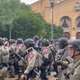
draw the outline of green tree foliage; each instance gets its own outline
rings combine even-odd
[[[0,22],[1,20],[4,25],[8,24],[12,24],[13,20],[17,17],[19,16],[16,14],[23,10],[30,10],[31,9],[29,5],[25,5],[25,4],[20,2],[20,0],[0,0]]]
[[[20,2],[20,0],[0,0],[0,36],[3,36],[3,37],[6,36],[6,37],[10,37],[6,34],[9,33],[9,26],[11,26],[13,22],[13,20],[17,18],[19,13],[23,10],[29,10],[30,8],[30,6],[29,5],[25,5],[25,4]],[[2,33],[5,33],[4,36],[2,35],[4,34]]]
[[[36,35],[37,35],[41,38],[43,38],[45,35],[45,39],[46,38],[50,39],[51,37],[51,32],[50,34],[51,30],[51,27],[52,25],[46,22],[45,21],[42,16],[38,13],[35,13],[31,11],[22,11],[19,15],[19,17],[18,18],[14,20],[13,25],[15,26],[13,32],[14,39],[15,38],[22,37],[23,39],[32,37]],[[59,26],[54,25],[54,29],[53,32],[54,30],[53,35],[54,35],[53,38],[56,39],[61,38],[63,35],[63,29]],[[16,36],[14,36],[15,33]]]
[[[21,3],[20,0],[0,0],[0,36],[9,38],[9,36],[10,26],[14,26],[14,28],[12,30],[12,38],[16,38],[15,39],[19,37],[24,38],[22,39],[33,37],[35,35],[37,35],[41,38],[43,38],[46,34],[48,32],[50,33],[46,35],[48,36],[45,37],[50,39],[50,34],[51,25],[47,23],[39,13],[34,13],[31,9],[30,5],[26,5],[25,3]],[[54,38],[57,38],[62,37],[63,32],[62,31],[61,27],[55,27],[54,25]]]
[[[58,39],[62,37],[63,37],[63,30],[61,26],[59,26],[53,25],[53,39]],[[46,38],[51,39],[51,29],[52,25],[51,24],[47,24],[46,27],[46,31],[48,34],[47,36],[46,34]]]
[[[20,6],[20,4],[19,0],[0,0],[0,23],[1,21],[3,25],[9,24],[13,23],[12,22],[16,17],[16,13],[18,10]]]
[[[40,36],[40,37],[44,36],[46,32],[45,29],[46,23],[44,19],[43,19],[41,15],[34,13],[31,11],[24,11],[20,13],[18,18],[14,20],[13,25],[15,26],[14,29],[14,33],[16,33],[16,36],[14,37],[22,37],[23,39],[32,37],[36,35]]]
[[[31,6],[29,5],[24,4],[26,3],[21,3],[20,8],[20,10],[27,11],[25,10],[30,11],[31,10]]]
[[[53,36],[54,39],[58,39],[62,37],[63,37],[63,30],[61,26],[58,26],[54,25]]]

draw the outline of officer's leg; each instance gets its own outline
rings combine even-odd
[[[18,72],[18,62],[15,62],[14,65],[15,73],[17,76]]]
[[[12,67],[11,65],[12,76],[16,76],[15,75],[14,64]]]
[[[24,71],[24,70],[23,66],[19,66],[19,71],[18,76],[18,80],[20,80],[20,78],[22,74]]]
[[[10,65],[10,69],[9,74],[10,74],[10,78],[15,77],[15,74],[14,65]]]
[[[7,67],[2,67],[4,68],[0,69],[0,80],[5,80],[5,78],[7,71]]]
[[[41,69],[41,74],[40,75],[42,80],[48,80],[47,75],[47,67],[45,65],[45,68],[42,64]]]

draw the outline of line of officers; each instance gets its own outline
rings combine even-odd
[[[80,40],[69,40],[65,38],[61,38],[54,42],[47,39],[40,40],[38,36],[34,36],[34,38],[33,39],[29,38],[24,41],[20,38],[19,38],[16,40],[12,39],[8,41],[6,38],[4,39],[0,37],[0,80],[5,80],[6,76],[8,76],[10,78],[14,78],[16,74],[17,76],[18,74],[18,79],[16,80],[49,80],[49,76],[51,76],[56,80],[80,80]]]

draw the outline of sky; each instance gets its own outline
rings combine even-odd
[[[31,4],[39,0],[21,0],[21,2],[23,2],[27,4]]]

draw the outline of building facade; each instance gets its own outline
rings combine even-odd
[[[53,16],[53,23],[59,26],[63,26],[62,27],[64,31],[64,36],[71,39],[80,39],[80,0],[54,0],[55,2],[54,1]],[[31,5],[34,12],[39,13],[43,16],[43,17],[48,23],[52,23],[52,15],[51,17],[52,13],[50,5],[50,0],[40,0],[36,2]]]

